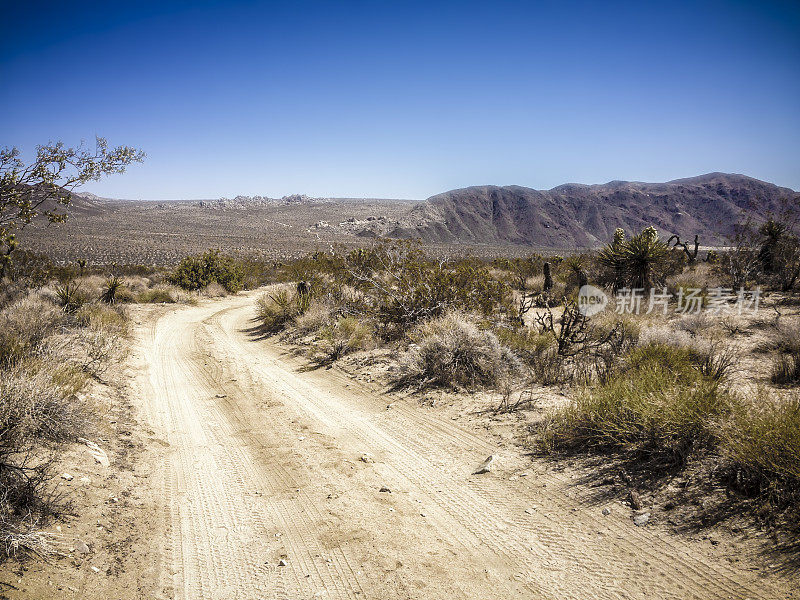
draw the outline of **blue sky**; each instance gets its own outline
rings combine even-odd
[[[36,144],[60,139],[72,145],[102,134],[113,144],[132,144],[148,152],[147,163],[85,189],[105,196],[153,199],[206,198],[244,194],[423,198],[456,187],[491,184],[549,188],[565,182],[598,183],[616,179],[660,181],[714,171],[739,172],[800,190],[800,3],[794,2],[320,2],[4,2],[0,30],[0,145],[17,146],[30,155]]]

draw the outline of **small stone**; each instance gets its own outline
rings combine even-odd
[[[287,566],[287,564],[286,560],[282,559],[280,559],[278,563],[278,566],[282,567]]]
[[[650,513],[643,513],[638,515],[634,516],[633,521],[636,526],[641,527],[645,525],[649,522],[650,518]]]
[[[98,567],[94,566],[92,566],[91,569],[93,572],[98,573],[100,572],[100,569]]]
[[[365,453],[366,454],[362,454],[359,460],[362,462],[367,463],[374,463],[374,461],[370,455]]]
[[[422,512],[424,513],[420,513],[420,516],[423,517],[427,517],[426,513]]]
[[[225,394],[216,394],[215,398],[225,398],[228,396]]]
[[[75,545],[75,551],[79,554],[85,555],[90,553],[91,551],[87,544],[81,540],[78,540]]]
[[[489,455],[485,460],[472,474],[482,474],[490,472],[492,469],[495,457],[495,455]]]
[[[384,493],[391,493],[391,490],[387,487],[381,487],[379,490],[379,492]]]
[[[607,507],[602,510],[602,514],[605,516],[607,516],[611,514],[611,510]]]
[[[70,474],[65,472],[61,476],[62,479],[66,481],[72,481],[74,478],[74,476]]]

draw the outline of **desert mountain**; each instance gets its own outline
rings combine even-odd
[[[510,244],[567,248],[594,246],[608,242],[617,226],[633,233],[653,224],[665,238],[673,233],[690,238],[699,233],[702,244],[721,243],[739,219],[743,210],[752,207],[761,215],[780,209],[781,200],[800,197],[795,191],[742,175],[734,174],[713,173],[705,175],[661,183],[615,181],[597,185],[567,184],[546,191],[517,186],[479,186],[454,190],[436,195],[414,208],[390,235],[394,237],[412,237],[435,243],[461,242],[495,244]]]

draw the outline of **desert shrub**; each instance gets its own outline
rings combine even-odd
[[[411,337],[416,343],[411,345],[402,357],[399,370],[398,384],[407,384],[472,387],[479,386],[496,386],[506,378],[521,372],[521,365],[516,356],[501,344],[494,333],[479,329],[473,320],[451,312],[440,317],[420,324],[412,333]]]
[[[563,358],[558,354],[556,341],[552,336],[540,334],[536,329],[526,327],[518,328],[504,328],[497,329],[497,334],[501,343],[516,355],[527,368],[532,380],[543,385],[552,385],[564,382],[568,377]]]
[[[756,350],[760,352],[777,352],[789,354],[800,353],[800,320],[782,320],[777,321],[769,331],[765,340],[758,345]]]
[[[124,311],[120,308],[107,306],[100,304],[86,304],[79,309],[74,315],[74,319],[79,325],[93,329],[104,329],[113,330],[119,332],[125,332],[127,325],[127,321]]]
[[[264,293],[257,301],[257,315],[267,332],[274,333],[281,331],[293,322],[296,317],[300,314],[298,306],[298,300],[295,294],[284,287],[272,292]]]
[[[685,330],[677,328],[664,326],[643,328],[638,341],[640,348],[656,351],[674,350],[682,355],[686,362],[707,376],[719,381],[724,380],[738,367],[738,356],[736,347],[719,340],[695,337]]]
[[[169,277],[170,282],[184,289],[192,291],[203,289],[215,282],[221,285],[228,292],[235,293],[242,289],[244,276],[241,264],[234,258],[221,254],[219,250],[210,250],[203,254],[191,256],[184,258]]]
[[[216,282],[212,282],[202,290],[202,295],[209,298],[216,298],[223,297],[227,295],[227,290],[220,284]]]
[[[713,325],[712,321],[706,313],[699,312],[699,313],[685,315],[680,317],[673,323],[674,327],[681,331],[687,332],[692,336],[697,336],[709,329]]]
[[[142,291],[136,295],[136,302],[145,304],[148,303],[175,303],[176,299],[170,289],[161,286]]]
[[[319,299],[315,299],[310,302],[307,310],[301,314],[296,316],[294,320],[294,327],[296,332],[301,335],[305,335],[317,331],[326,326],[330,325],[333,317],[333,309],[325,302]]]
[[[568,406],[552,414],[539,439],[543,448],[550,450],[608,449],[667,458],[670,463],[683,463],[693,451],[715,445],[719,421],[731,412],[736,404],[735,399],[720,388],[718,382],[700,372],[692,363],[692,359],[686,350],[667,346],[648,346],[633,350],[628,357],[628,368],[602,384],[584,391]]]
[[[65,321],[65,315],[58,307],[35,292],[29,292],[26,296],[10,304],[0,311],[0,366],[16,364],[23,359],[34,354],[44,338],[52,333],[60,325]]]
[[[353,317],[339,317],[335,322],[322,328],[319,332],[320,341],[318,348],[322,353],[322,362],[331,362],[351,352],[368,349],[375,346],[374,331],[371,325]]]
[[[722,429],[722,451],[732,463],[736,486],[747,492],[767,495],[780,503],[792,500],[796,503],[800,497],[800,398],[795,397],[783,400],[762,397],[752,406],[742,407],[735,411],[732,418]]]
[[[367,309],[377,320],[379,334],[386,339],[399,339],[418,322],[439,316],[450,310],[475,312],[485,315],[512,310],[511,289],[506,283],[493,278],[486,264],[479,260],[470,258],[446,261],[438,261],[428,258],[419,246],[411,242],[393,242],[379,245],[370,249],[358,249],[347,254],[341,267],[346,283],[365,295]]]

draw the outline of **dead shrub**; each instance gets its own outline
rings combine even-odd
[[[295,331],[300,335],[306,335],[317,331],[331,324],[333,317],[333,310],[324,302],[315,299],[310,302],[308,309],[302,314],[297,316],[294,321]]]
[[[5,371],[0,379],[0,520],[4,535],[16,534],[13,524],[19,523],[21,517],[45,517],[57,509],[56,498],[48,487],[52,476],[52,463],[58,449],[64,444],[85,433],[90,421],[86,405],[67,388],[60,386],[61,380],[46,369],[35,371],[14,369]]]
[[[0,365],[13,365],[36,352],[43,339],[54,331],[65,322],[65,315],[59,308],[36,292],[29,292],[26,296],[22,297],[0,311]]]

